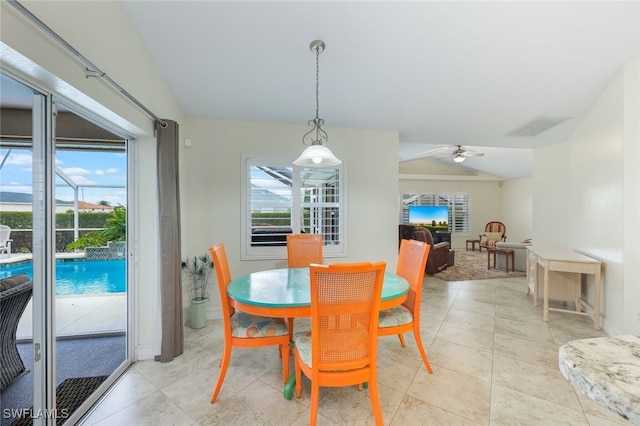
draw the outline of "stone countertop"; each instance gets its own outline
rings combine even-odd
[[[579,391],[630,421],[633,425],[640,425],[640,337],[632,335],[621,335],[623,336],[595,338],[572,341],[562,346],[559,350],[559,368],[564,377]]]

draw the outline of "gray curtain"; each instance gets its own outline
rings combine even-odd
[[[182,309],[181,272],[181,241],[180,218],[179,164],[179,138],[178,125],[175,121],[163,120],[168,124],[164,129],[160,123],[156,123],[157,145],[157,159],[159,206],[160,249],[161,255],[161,309],[162,331],[161,354],[154,358],[162,362],[172,361],[174,357],[183,353],[184,345]]]

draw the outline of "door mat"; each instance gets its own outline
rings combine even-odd
[[[57,419],[56,425],[63,425],[67,419],[109,376],[96,376],[94,377],[86,377],[65,379],[56,389],[56,408],[55,415]],[[40,414],[31,410],[25,410],[24,415],[12,423],[11,426],[22,426],[33,425],[33,418]],[[41,413],[41,418],[49,413]],[[53,416],[54,412],[49,414]]]

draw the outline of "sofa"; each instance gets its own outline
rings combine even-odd
[[[514,251],[514,256],[513,260],[514,264],[514,271],[526,272],[527,264],[527,247],[531,245],[530,239],[520,243],[504,242],[498,242],[494,245],[496,249],[509,249]],[[506,268],[506,256],[497,254],[496,259],[496,267],[501,268]]]
[[[431,247],[428,257],[425,269],[425,274],[433,275],[449,267],[454,265],[455,257],[455,251],[451,249],[449,242],[434,243],[432,235],[428,229],[411,225],[399,225],[399,244],[402,239],[411,239],[427,242]]]
[[[32,295],[33,284],[29,276],[25,274],[0,279],[0,319],[2,326],[0,332],[0,391],[2,390],[12,382],[26,372],[24,364],[17,349],[16,340],[16,333],[19,321]]]

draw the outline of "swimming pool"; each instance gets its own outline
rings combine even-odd
[[[112,260],[104,261],[77,259],[56,260],[56,295],[76,295],[110,293],[120,293],[126,291],[126,260]],[[32,277],[32,261],[0,265],[0,279],[24,273]]]

